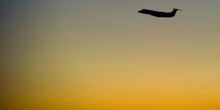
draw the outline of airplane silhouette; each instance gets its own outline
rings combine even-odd
[[[177,11],[183,11],[180,9],[173,8],[173,11],[171,12],[162,12],[153,10],[145,9],[139,10],[138,12],[142,14],[146,14],[157,17],[168,17],[166,18],[170,17],[174,17],[175,16]]]

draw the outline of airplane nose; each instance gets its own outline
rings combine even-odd
[[[139,10],[138,13],[142,13],[142,10]]]

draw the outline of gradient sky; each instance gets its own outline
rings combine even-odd
[[[220,109],[220,34],[219,30],[220,26],[219,0],[109,0],[1,0],[1,6],[0,17],[2,38],[1,47],[2,83],[2,97],[5,110],[13,109],[32,110],[128,110],[168,110],[172,109],[179,110],[213,110]],[[164,11],[170,11],[174,8],[180,8],[184,10],[177,13],[176,18],[166,19],[160,19],[137,13],[141,8],[146,8]]]

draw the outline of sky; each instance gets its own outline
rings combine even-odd
[[[220,42],[219,31],[220,27],[219,0],[109,0],[2,0],[1,1],[0,21],[1,25],[1,42],[0,53],[1,63],[1,81],[3,109],[7,110],[11,109],[34,110],[172,110],[213,110],[220,109],[220,67]],[[184,10],[178,13],[174,18],[155,18],[150,16],[137,13],[137,11],[144,8],[170,12],[174,8],[179,8]]]

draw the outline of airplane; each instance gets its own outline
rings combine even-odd
[[[181,9],[173,8],[173,11],[171,12],[162,12],[153,10],[145,9],[139,10],[138,12],[142,14],[146,14],[157,17],[167,17],[165,18],[174,17],[175,16],[177,11],[183,11]]]

